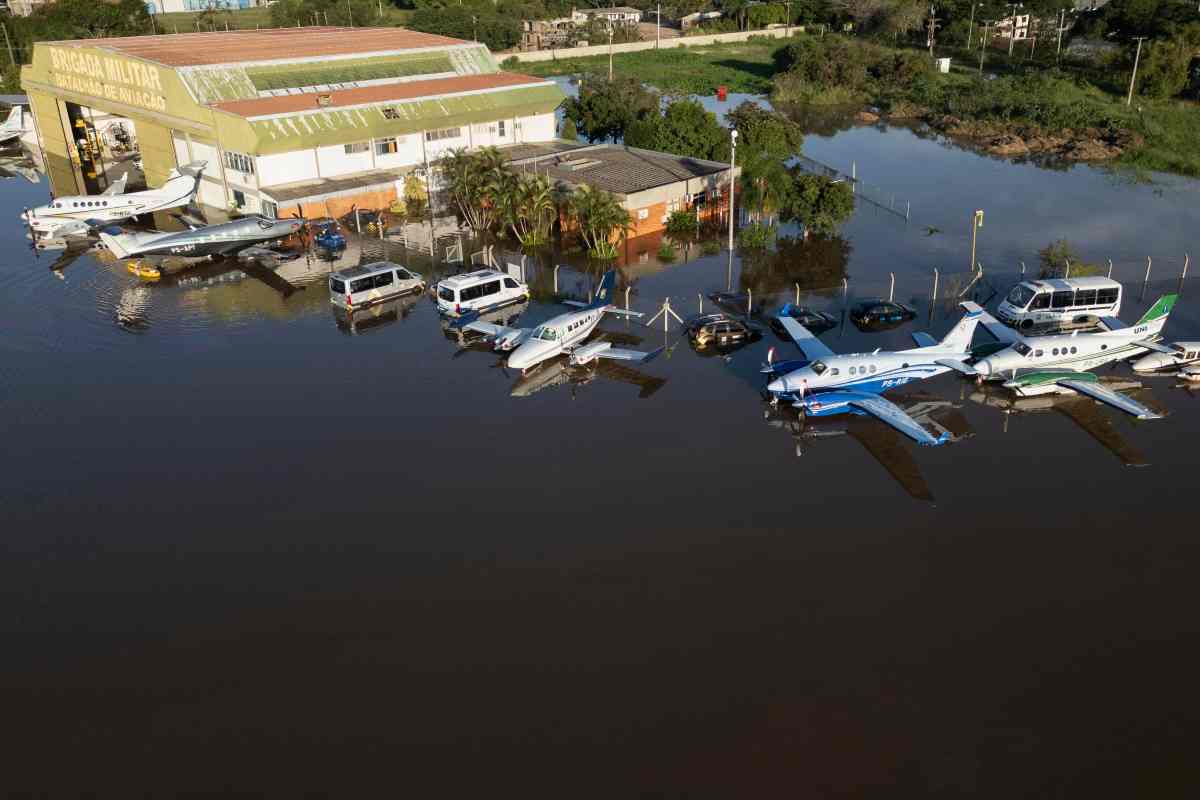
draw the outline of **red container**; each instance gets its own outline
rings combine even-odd
[[[727,87],[723,85],[717,87],[717,97],[719,101],[723,102],[727,100]]]

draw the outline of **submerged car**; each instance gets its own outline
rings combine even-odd
[[[701,349],[713,344],[719,348],[742,344],[761,338],[762,332],[758,326],[725,314],[710,314],[692,318],[688,323],[686,328],[689,339],[696,348]]]
[[[861,330],[870,331],[888,330],[916,318],[916,311],[905,305],[892,301],[886,301],[879,299],[874,299],[857,302],[853,305],[849,312],[850,320]]]
[[[769,318],[769,325],[774,332],[781,336],[788,336],[779,317],[790,317],[813,333],[818,335],[837,326],[838,322],[837,318],[828,313],[815,311],[807,307],[787,303]]]
[[[760,316],[764,311],[762,303],[755,303],[747,292],[710,292],[708,297],[713,303],[731,313],[749,316]]]

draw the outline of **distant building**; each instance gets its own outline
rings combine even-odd
[[[8,7],[12,15],[26,17],[31,15],[33,11],[46,4],[49,0],[9,0]]]
[[[571,18],[561,18],[550,20],[527,20],[522,23],[522,38],[518,48],[523,51],[531,51],[547,49],[557,49],[569,46],[571,36],[574,31],[575,25]]]
[[[209,9],[224,10],[237,10],[266,5],[266,0],[145,0],[146,8],[150,14],[185,12],[201,12]]]
[[[995,26],[997,37],[1005,39],[1025,40],[1030,36],[1033,30],[1032,17],[1028,14],[1010,16],[998,21]]]
[[[722,11],[708,11],[706,12],[698,12],[686,15],[679,19],[679,28],[684,31],[700,26],[705,22],[723,17]]]
[[[614,7],[612,8],[600,8],[577,10],[572,11],[572,21],[578,24],[585,24],[592,19],[597,19],[610,27],[614,26],[635,25],[641,21],[641,10],[629,7]]]

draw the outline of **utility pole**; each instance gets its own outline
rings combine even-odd
[[[472,14],[473,32],[473,40],[478,44],[477,29],[477,16]]]
[[[661,3],[659,3],[656,8],[656,49],[659,49],[661,45]]]
[[[971,262],[970,269],[973,273],[976,268],[976,236],[978,228],[982,227],[984,218],[984,210],[976,210],[972,222],[971,253]]]
[[[1134,92],[1137,70],[1140,57],[1140,50],[1143,42],[1147,37],[1143,36],[1141,37],[1133,37],[1137,42],[1137,49],[1135,53],[1135,61],[1133,67],[1127,99],[1127,106],[1131,105],[1132,97]]]
[[[982,5],[981,3],[972,3],[970,11],[970,18],[968,28],[968,38],[966,48],[969,52],[971,48],[973,28],[973,22],[975,11],[977,6]]]
[[[613,28],[611,24],[608,29],[609,47],[608,51],[609,59],[609,81],[613,81]]]
[[[3,29],[5,41],[10,59],[10,65],[15,66],[15,60],[11,43],[7,30],[7,26],[3,24],[0,24],[0,28]]]
[[[729,219],[728,242],[729,250],[732,255],[734,244],[734,212],[735,190],[736,145],[738,133],[736,128],[731,130],[731,151],[730,174],[729,202],[728,207]]]
[[[1056,62],[1060,59],[1061,54],[1062,36],[1065,29],[1065,9],[1060,9],[1060,21],[1057,30],[1057,39]]]
[[[934,47],[935,31],[937,26],[936,17],[936,6],[930,5],[930,14],[928,24],[928,33],[927,40],[930,56],[933,57]]]
[[[786,0],[785,33],[785,37],[790,37],[790,6],[791,0]]]
[[[1009,3],[1007,6],[1009,10],[1010,31],[1009,42],[1009,58],[1011,59],[1016,39],[1017,23],[1017,19],[1016,10],[1022,6],[1018,3]]]
[[[983,33],[981,37],[981,49],[980,56],[979,73],[982,74],[987,45],[989,22],[985,21]]]

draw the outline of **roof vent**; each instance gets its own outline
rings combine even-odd
[[[322,107],[332,105],[332,94],[317,94],[316,99],[317,105]]]
[[[581,158],[560,162],[559,166],[573,172],[584,170],[601,164],[601,160]]]

